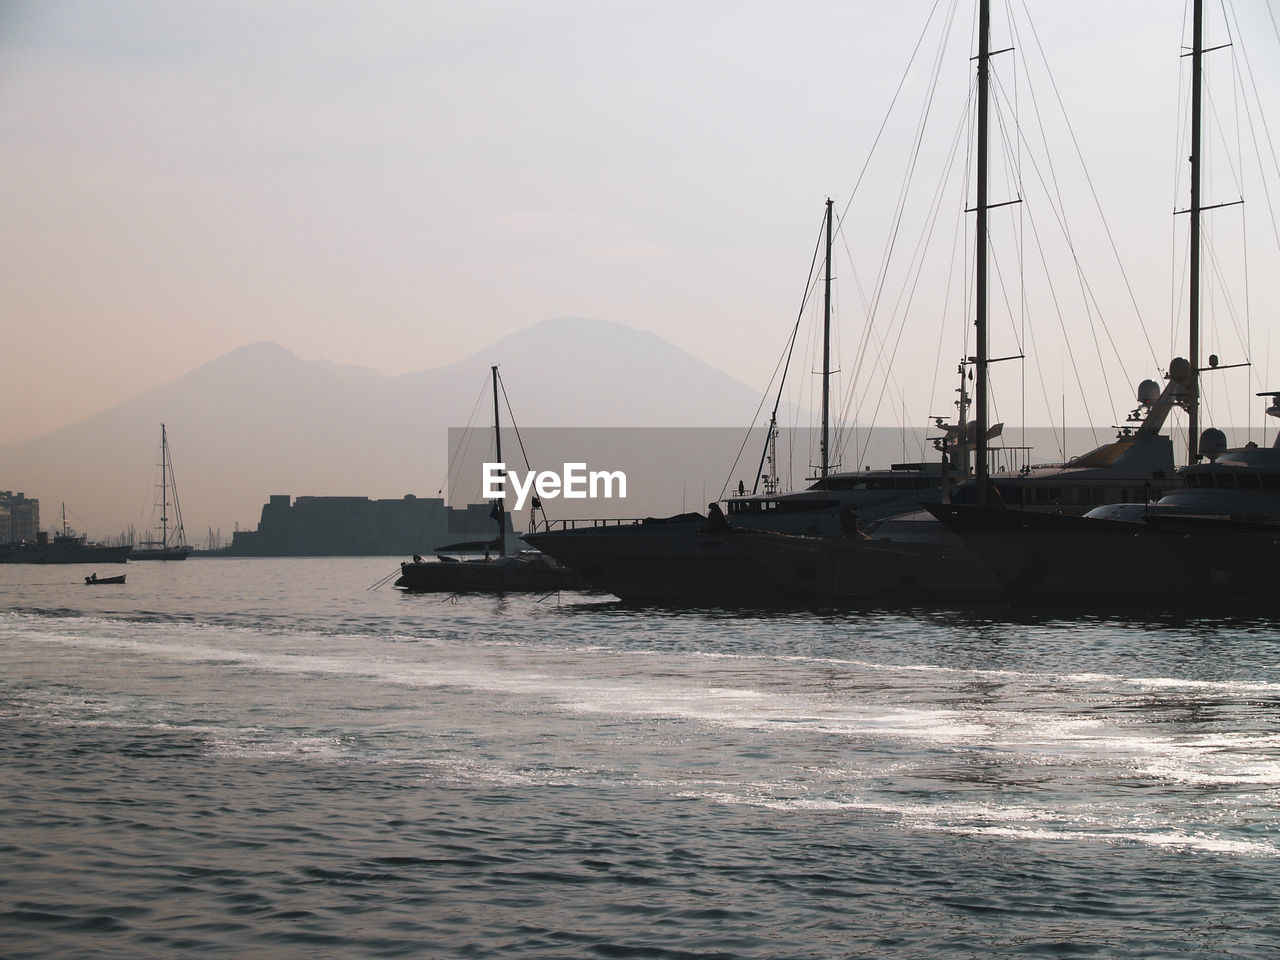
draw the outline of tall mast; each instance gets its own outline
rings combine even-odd
[[[501,439],[499,419],[498,380],[498,365],[491,366],[492,380],[494,416],[495,450],[496,462],[503,463],[501,451]],[[505,556],[505,517],[504,500],[500,497],[496,502],[497,520],[499,527],[499,556]]]
[[[975,387],[975,412],[977,425],[975,451],[978,507],[987,506],[988,470],[987,426],[988,422],[988,386],[987,382],[988,344],[987,238],[988,156],[989,37],[990,25],[989,0],[981,0],[979,12],[978,94],[977,99],[977,200],[976,204],[975,273],[976,382]]]
[[[1199,415],[1199,354],[1201,222],[1201,112],[1203,33],[1202,0],[1193,0],[1192,90],[1191,100],[1190,253],[1189,308],[1189,359],[1191,378],[1188,412],[1188,464],[1195,464],[1198,459]]]
[[[830,463],[829,446],[829,402],[830,356],[832,241],[833,230],[832,217],[833,200],[828,198],[826,202],[826,255],[824,289],[824,328],[822,382],[822,422],[820,476],[825,479],[828,475]]]
[[[161,549],[168,547],[167,538],[167,481],[166,470],[168,457],[167,452],[167,439],[165,426],[162,422],[161,470],[162,488],[162,513],[161,517],[162,527]]]

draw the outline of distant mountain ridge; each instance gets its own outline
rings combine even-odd
[[[730,426],[746,429],[760,402],[759,393],[652,333],[605,321],[560,317],[507,336],[461,361],[392,378],[366,368],[302,359],[275,342],[239,347],[172,381],[90,417],[31,440],[0,447],[0,489],[20,490],[41,500],[43,525],[48,526],[62,501],[94,536],[107,536],[148,520],[153,494],[150,484],[158,451],[159,423],[166,423],[189,540],[200,542],[211,526],[229,540],[233,523],[252,530],[269,494],[355,495],[389,499],[410,493],[433,496],[444,486],[447,428],[466,425],[488,385],[489,365],[497,363],[520,427]],[[489,424],[491,406],[482,406],[477,423]]]

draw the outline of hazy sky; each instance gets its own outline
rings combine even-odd
[[[0,6],[0,274],[6,317],[0,357],[0,443],[35,436],[147,390],[244,343],[272,339],[301,355],[402,373],[456,361],[502,335],[554,316],[590,316],[651,330],[753,386],[764,387],[798,308],[826,196],[843,212],[926,20],[946,16],[947,4],[861,0],[468,0],[464,2],[160,2],[156,0],[5,0]],[[1187,205],[1179,139],[1184,11],[1172,0],[1015,0],[1021,31],[1013,40],[998,3],[995,45],[1019,47],[1000,62],[1008,102],[1066,110],[1130,282],[1122,283],[1098,225],[1077,227],[1078,254],[1102,262],[1090,289],[1113,317],[1108,332],[1053,309],[1035,336],[1041,385],[1025,392],[1080,423],[1076,381],[1101,401],[1088,415],[1101,421],[1128,410],[1133,380],[1156,375],[1174,348],[1180,258],[1173,209]],[[927,85],[937,39],[927,39],[902,91],[905,124],[891,127],[849,213],[837,265],[843,377],[873,381],[856,349]],[[894,380],[853,413],[864,421],[902,407],[915,422],[939,409],[962,345],[963,321],[947,327],[939,301],[949,273],[940,266],[908,289],[892,281],[881,299],[879,337],[897,345]],[[1234,318],[1209,336],[1225,362],[1240,360],[1249,339],[1257,384],[1237,379],[1234,397],[1269,386],[1271,331],[1280,312],[1280,256],[1271,226],[1250,239],[1252,331],[1236,337]],[[973,13],[966,2],[955,13],[954,48],[933,101],[936,125],[917,182],[928,205],[951,132],[966,112]],[[1280,46],[1276,0],[1239,0],[1233,11],[1280,148]],[[1097,220],[1069,136],[1048,152],[1063,187]],[[1123,374],[1075,368],[1062,340],[1123,360]],[[1238,143],[1230,76],[1218,88],[1219,140]],[[1015,83],[1019,60],[1039,60],[1039,42],[1058,86]],[[953,231],[964,193],[945,195],[935,237]],[[927,324],[900,328],[891,313],[907,295]],[[1066,256],[1055,295],[1082,288]],[[1249,195],[1251,213],[1270,219],[1261,189]],[[909,253],[923,228],[906,225],[898,242]],[[1222,212],[1219,230],[1239,234],[1239,213]],[[1206,201],[1235,200],[1244,189],[1227,184]],[[1022,349],[997,330],[994,355]]]

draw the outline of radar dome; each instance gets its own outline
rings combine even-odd
[[[1227,441],[1224,432],[1217,428],[1208,428],[1202,432],[1199,443],[1199,447],[1201,454],[1207,457],[1211,462],[1227,450]]]
[[[1137,396],[1138,402],[1145,405],[1149,405],[1153,403],[1159,398],[1161,391],[1159,384],[1152,380],[1148,379],[1140,383],[1137,390]]]
[[[1169,378],[1181,384],[1190,384],[1192,380],[1192,373],[1190,363],[1184,358],[1179,357],[1172,360],[1169,367]]]

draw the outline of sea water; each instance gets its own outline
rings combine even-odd
[[[182,563],[128,563],[125,586],[84,586],[88,568],[0,566],[0,949],[5,957],[1079,957],[1268,957],[1280,955],[1280,638],[1274,621],[1211,615],[1202,620],[1032,619],[946,610],[786,612],[630,609],[599,595],[445,598],[371,587],[396,568],[394,559],[192,559]]]

